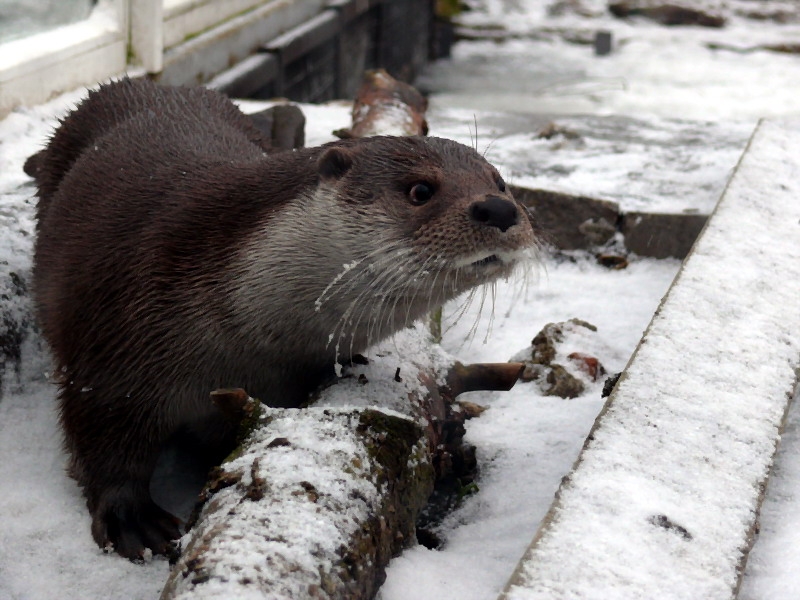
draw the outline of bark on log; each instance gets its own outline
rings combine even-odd
[[[274,409],[242,405],[242,393],[228,390],[216,393],[215,402],[228,406],[226,413],[242,415],[252,431],[240,448],[215,472],[201,498],[192,531],[183,539],[184,549],[161,596],[162,600],[181,598],[359,599],[373,597],[384,579],[388,560],[414,541],[416,520],[433,490],[435,479],[446,473],[449,455],[462,439],[453,432],[463,424],[465,413],[453,408],[452,386],[461,387],[460,378],[471,380],[470,389],[480,389],[480,378],[495,390],[498,377],[505,380],[507,390],[523,365],[459,365],[449,370],[448,385],[439,385],[434,371],[408,372],[397,382],[394,367],[387,360],[386,381],[375,382],[377,390],[388,384],[408,408],[409,415],[369,408],[338,408]],[[337,394],[359,391],[363,380],[352,377],[335,386]]]

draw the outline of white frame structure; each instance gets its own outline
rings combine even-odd
[[[43,102],[57,93],[99,81],[113,74],[123,72],[126,68],[128,29],[128,0],[100,0],[87,20],[0,44],[0,117],[18,105]]]
[[[18,106],[41,103],[58,94],[82,86],[89,86],[120,74],[154,74],[167,83],[202,83],[256,51],[261,45],[319,13],[328,5],[327,0],[100,0],[87,20],[5,43],[0,44],[0,119]]]

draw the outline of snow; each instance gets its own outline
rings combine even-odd
[[[748,558],[746,574],[738,597],[742,600],[759,600],[764,598],[785,599],[800,597],[800,584],[797,577],[797,566],[800,562],[800,546],[797,539],[797,533],[800,529],[800,494],[797,489],[800,478],[800,461],[796,460],[800,453],[800,388],[798,388],[788,414],[786,427],[781,437],[775,469],[770,478],[766,497],[761,509],[759,538]]]
[[[156,596],[167,576],[168,566],[161,558],[144,565],[135,565],[111,555],[103,555],[89,536],[89,517],[77,486],[66,476],[54,406],[54,387],[39,381],[25,381],[25,392],[8,394],[0,402],[0,451],[6,459],[0,465],[0,480],[17,483],[0,494],[0,510],[7,524],[0,532],[0,598],[53,598],[67,590],[79,590],[82,598],[147,598]],[[539,280],[522,290],[514,283],[497,287],[493,331],[486,344],[481,343],[491,303],[487,300],[477,333],[470,334],[481,302],[474,302],[470,314],[463,316],[447,334],[446,345],[464,361],[503,360],[526,345],[545,322],[580,316],[601,327],[614,349],[605,360],[610,370],[621,368],[677,268],[677,261],[636,261],[626,271],[610,272],[582,258],[576,261],[550,262],[545,266]],[[464,508],[475,515],[483,506],[490,509],[486,520],[454,515],[453,525],[464,518],[479,528],[479,536],[503,523],[515,532],[483,571],[490,582],[488,589],[498,589],[526,545],[537,520],[545,511],[558,481],[575,455],[600,405],[599,398],[577,400],[568,418],[558,410],[566,401],[539,398],[520,388],[519,396],[498,394],[486,401],[493,407],[470,427],[470,437],[497,467],[485,467],[487,495],[469,502]],[[13,236],[14,243],[29,251],[31,205],[18,202],[32,193],[32,188],[17,189],[27,178],[20,174],[22,161],[46,138],[54,124],[53,116],[63,114],[83,93],[69,95],[46,106],[15,113],[0,124],[0,140],[10,168],[0,181],[4,202],[25,216],[28,236]],[[328,108],[304,107],[309,118],[309,140],[319,144],[331,130],[346,124],[350,114],[344,105]],[[520,496],[505,499],[504,468],[514,469],[533,456],[554,456],[536,469],[525,473],[526,484],[540,487],[533,494],[520,485]],[[434,553],[445,561],[457,560],[476,543],[475,530],[460,530],[449,543],[454,552]],[[432,552],[414,548],[397,564],[400,574],[405,560]],[[515,402],[522,402],[534,411],[533,416],[511,411]],[[620,298],[611,311],[598,302],[597,297]],[[537,499],[538,515],[518,500],[525,497]],[[487,587],[482,576],[473,587],[479,594]],[[413,358],[435,364],[443,358],[430,356]],[[524,517],[519,526],[502,516]],[[390,573],[386,595],[390,595],[395,576]],[[574,294],[575,289],[593,290],[591,294]],[[504,436],[509,438],[505,447],[496,445]],[[17,255],[23,267],[28,265],[22,254]],[[515,446],[513,441],[520,438],[527,442]],[[518,508],[508,515],[506,506]],[[467,547],[459,550],[458,538]],[[539,423],[534,431],[528,423]]]
[[[545,17],[544,6],[557,3],[540,0],[493,0],[481,3],[490,8],[468,12],[460,18],[464,24],[485,29],[500,27],[511,31],[517,38],[500,44],[495,41],[472,42],[455,47],[452,61],[443,61],[429,69],[420,82],[442,92],[436,96],[449,106],[545,114],[643,115],[698,120],[751,120],[798,111],[798,100],[793,83],[798,69],[796,55],[759,51],[743,54],[728,50],[712,50],[707,45],[716,43],[739,48],[751,48],[766,43],[796,43],[800,27],[797,22],[779,26],[767,21],[746,20],[730,10],[728,24],[722,30],[699,27],[663,27],[644,19],[619,20],[605,10],[605,1],[575,3],[593,7],[595,14],[586,18],[567,10],[561,17]],[[611,55],[595,58],[591,44],[568,43],[559,32],[579,33],[590,43],[595,31],[611,31],[614,41]],[[743,2],[747,5],[777,6],[777,2]],[[685,4],[698,8],[710,5],[706,0]]]
[[[609,597],[729,598],[737,585],[739,567],[748,532],[757,512],[761,486],[768,474],[791,391],[795,383],[800,346],[800,245],[775,246],[774,239],[790,239],[800,219],[798,164],[800,125],[799,121],[763,121],[715,213],[649,327],[581,457],[581,462],[562,487],[550,521],[519,569],[519,577],[506,596],[518,600],[558,597],[603,598]],[[563,561],[580,544],[582,561]],[[654,527],[654,520],[672,525]]]
[[[471,145],[475,134],[464,124],[472,124],[473,117],[478,125],[478,148],[486,148],[485,157],[499,168],[505,179],[523,187],[538,188],[616,202],[623,211],[639,211],[661,213],[710,213],[723,190],[727,177],[720,177],[720,165],[735,166],[755,125],[749,120],[720,123],[705,121],[684,121],[654,116],[650,117],[566,115],[543,115],[505,114],[479,109],[443,107],[444,101],[438,100],[432,105],[428,118],[432,132]],[[540,133],[550,123],[555,123],[567,133],[545,139]]]
[[[391,563],[381,596],[382,600],[410,600],[416,598],[447,598],[473,600],[497,597],[549,506],[563,475],[569,471],[602,404],[600,396],[601,380],[583,397],[571,400],[542,396],[534,383],[521,383],[509,392],[473,393],[471,399],[490,408],[478,418],[469,422],[467,441],[478,446],[481,472],[479,493],[469,499],[442,524],[447,542],[442,552],[413,547]],[[472,307],[446,335],[442,346],[466,362],[494,362],[507,358],[526,347],[545,324],[578,316],[596,326],[601,361],[610,373],[621,371],[675,273],[678,261],[637,260],[625,271],[608,271],[585,259],[576,262],[548,263],[540,281],[531,285],[520,300],[509,287],[498,290],[492,333],[484,344],[488,317],[484,314],[477,333],[470,333],[479,307]]]
[[[429,115],[431,133],[470,143],[477,122],[478,145],[511,182],[614,200],[626,210],[709,211],[720,195],[758,117],[800,114],[797,56],[758,51],[743,54],[707,48],[707,41],[749,47],[768,41],[794,40],[800,28],[733,19],[726,29],[663,28],[644,21],[616,21],[595,8],[605,3],[583,1],[600,16],[547,18],[541,0],[486,0],[487,11],[475,10],[464,19],[474,25],[500,23],[515,31],[516,39],[506,42],[464,42],[455,48],[453,59],[431,67],[424,83],[435,89]],[[595,508],[627,517],[625,528],[609,530],[611,519],[583,519],[575,526],[600,536],[574,538],[566,557],[580,548],[582,560],[550,563],[553,585],[566,585],[594,543],[609,544],[615,552],[642,551],[609,567],[606,555],[600,555],[598,577],[622,576],[629,586],[641,585],[646,569],[661,569],[664,582],[695,577],[700,586],[684,597],[704,597],[702,565],[730,581],[736,543],[725,536],[741,527],[753,490],[733,487],[741,478],[759,479],[769,447],[753,441],[776,419],[778,396],[752,409],[751,417],[730,422],[727,401],[742,405],[738,395],[779,375],[775,363],[752,364],[752,371],[716,369],[713,361],[687,364],[686,357],[663,354],[650,377],[701,391],[712,385],[726,385],[700,409],[685,405],[685,412],[704,427],[677,432],[689,441],[679,449],[668,435],[645,441],[675,451],[669,461],[626,444],[603,469],[620,477],[571,482],[597,494]],[[468,440],[479,448],[480,491],[466,500],[439,528],[446,545],[439,551],[413,547],[391,562],[381,600],[484,599],[499,595],[546,513],[563,476],[569,472],[602,406],[599,383],[573,401],[542,396],[535,383],[525,383],[506,393],[473,394],[473,400],[490,408],[468,424]],[[32,344],[23,365],[22,382],[0,399],[0,517],[0,600],[40,600],[60,597],[140,599],[157,597],[168,575],[168,565],[160,558],[139,566],[100,551],[89,535],[89,516],[76,484],[65,475],[52,386],[42,381],[47,359]],[[627,270],[608,271],[584,256],[543,257],[538,281],[501,283],[483,302],[476,300],[454,324],[461,307],[450,305],[443,349],[464,362],[502,361],[525,348],[544,324],[578,317],[599,327],[592,347],[610,373],[623,369],[680,263],[633,258]],[[741,597],[791,600],[798,596],[796,517],[800,495],[800,461],[794,459],[800,438],[800,409],[792,410],[762,517],[761,535],[750,558]],[[12,269],[27,271],[34,227],[31,185],[21,169],[24,159],[39,148],[60,116],[86,92],[81,89],[44,105],[17,110],[0,123],[0,228],[0,254]],[[714,360],[735,353],[757,356],[742,335],[754,335],[759,348],[797,352],[796,337],[776,345],[771,322],[754,319],[783,297],[785,306],[797,306],[796,278],[781,289],[743,287],[719,291],[755,304],[718,311],[730,329]],[[758,263],[764,243],[797,257],[796,232],[748,246],[748,269],[708,269],[694,278],[697,286],[713,275],[742,278],[784,266],[784,262]],[[349,125],[351,103],[305,107],[308,146],[330,141],[332,130]],[[589,46],[566,43],[558,34],[540,36],[543,25],[614,32],[613,54],[597,59]],[[738,436],[738,452],[712,453],[713,469],[690,452],[712,434]],[[539,139],[535,134],[551,121],[580,134],[579,142],[567,138]],[[632,471],[635,458],[657,471],[659,488]],[[731,248],[720,247],[718,257],[709,252],[705,264],[722,265]],[[693,306],[717,307],[712,294],[687,300]],[[680,558],[696,545],[707,551],[696,563]],[[693,473],[696,498],[676,483]],[[666,515],[676,528],[654,527],[649,518]],[[651,553],[632,541],[649,541],[666,554]],[[770,181],[751,172],[756,192]],[[694,339],[711,347],[704,324]],[[775,205],[789,224],[792,205]],[[692,316],[703,324],[716,313],[700,312]],[[262,109],[265,103],[242,102],[246,111]],[[711,564],[724,546],[727,562]],[[675,597],[683,587],[677,585],[662,597]],[[624,597],[623,586],[603,597]],[[701,492],[714,502],[698,503]],[[687,542],[678,526],[693,536]]]
[[[0,479],[3,483],[0,512],[3,516],[3,526],[0,530],[0,598],[7,600],[66,598],[104,598],[119,600],[154,598],[159,594],[167,575],[167,563],[163,560],[140,566],[104,553],[94,544],[89,533],[90,519],[78,487],[65,473],[65,458],[61,448],[61,436],[57,426],[53,387],[40,382],[26,384],[26,392],[5,395],[0,402],[0,454],[5,458],[0,464]]]

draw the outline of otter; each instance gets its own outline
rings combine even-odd
[[[272,407],[298,407],[308,400],[310,392],[333,375],[335,363],[412,323],[431,309],[473,287],[508,275],[537,243],[530,217],[509,191],[497,170],[474,150],[453,141],[429,137],[377,137],[336,141],[319,147],[275,152],[249,119],[225,96],[204,88],[163,87],[145,79],[124,79],[100,86],[62,120],[46,147],[25,165],[37,180],[38,196],[33,286],[36,317],[54,359],[61,423],[70,460],[69,471],[83,489],[92,519],[91,533],[99,546],[136,560],[146,551],[165,554],[171,540],[180,537],[179,521],[152,501],[148,486],[158,454],[175,435],[187,433],[201,440],[218,460],[230,447],[231,431],[209,400],[211,390],[239,386]]]

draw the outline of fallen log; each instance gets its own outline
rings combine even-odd
[[[425,502],[434,482],[419,426],[409,419],[372,410],[299,409],[262,409],[258,427],[237,456],[218,469],[204,491],[204,506],[183,553],[160,598],[372,598],[383,580],[382,568],[407,540],[414,540],[414,515]]]
[[[357,138],[378,135],[399,135],[403,136],[428,135],[428,125],[424,115],[427,109],[427,100],[412,86],[393,78],[383,69],[366,71],[352,110],[352,124],[351,128],[338,130],[333,133],[341,138]]]
[[[272,409],[258,405],[239,390],[215,391],[215,401],[229,418],[238,418],[248,432],[239,448],[213,474],[201,496],[191,530],[182,540],[183,550],[160,597],[164,600],[183,598],[372,598],[383,581],[388,560],[416,540],[416,520],[433,490],[436,479],[450,476],[455,455],[463,444],[463,422],[468,415],[453,402],[460,391],[484,389],[511,389],[524,365],[456,365],[447,369],[443,355],[431,351],[427,336],[408,331],[392,343],[375,350],[376,358],[366,365],[351,366],[339,382],[323,391],[317,404],[305,409]],[[419,368],[405,361],[398,365],[397,350],[401,356],[432,357],[427,367]]]

